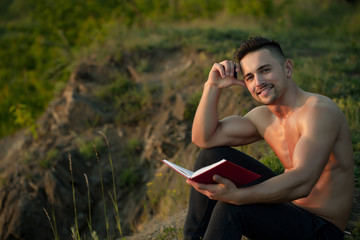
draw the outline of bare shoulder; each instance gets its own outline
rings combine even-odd
[[[270,118],[274,115],[273,114],[266,106],[258,106],[250,111],[244,116],[249,119],[253,122],[259,119],[265,120],[264,119]]]
[[[298,113],[299,119],[299,123],[303,125],[317,127],[325,127],[332,128],[333,131],[340,128],[344,125],[347,125],[346,120],[344,115],[338,106],[329,98],[325,96],[317,94],[309,93],[304,104],[300,108]]]
[[[269,110],[267,106],[260,106],[253,109],[244,116],[245,118],[249,119],[258,130],[261,135],[263,135],[264,132],[267,127],[274,121],[275,117],[275,115]]]
[[[319,116],[319,114],[321,115],[328,116],[328,114],[334,117],[341,117],[344,115],[343,114],[339,107],[329,98],[325,96],[317,94],[309,93],[305,103],[304,104],[301,108],[301,113],[307,115],[311,115],[315,114],[315,116]]]

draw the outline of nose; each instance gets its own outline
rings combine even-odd
[[[254,75],[256,86],[261,86],[265,84],[265,79],[260,75],[255,74],[255,77]]]

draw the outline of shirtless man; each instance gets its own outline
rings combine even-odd
[[[235,163],[246,167],[262,175],[262,179],[246,187],[238,188],[229,180],[215,174],[214,179],[218,184],[200,184],[187,179],[187,183],[193,186],[190,198],[189,210],[184,229],[184,239],[241,239],[242,234],[252,239],[303,239],[344,239],[343,233],[352,207],[354,182],[352,145],[348,125],[342,111],[327,97],[304,91],[297,86],[292,77],[293,69],[293,61],[285,58],[278,43],[261,37],[256,37],[245,40],[235,54],[236,62],[226,60],[213,65],[208,78],[193,122],[192,139],[195,144],[204,149],[200,154],[195,165],[196,169],[225,158]],[[235,85],[246,87],[254,99],[264,105],[255,108],[244,116],[231,116],[219,121],[218,116],[218,104],[221,90]],[[263,138],[274,151],[284,166],[285,172],[276,176],[266,167],[254,159],[228,146],[238,146],[252,143]]]

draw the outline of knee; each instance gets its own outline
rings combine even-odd
[[[214,208],[213,212],[212,217],[222,219],[222,221],[226,221],[229,223],[236,223],[239,227],[243,228],[247,222],[251,222],[258,217],[261,212],[259,213],[257,206],[258,205],[235,205],[227,203],[221,202],[217,202],[216,206]]]
[[[243,208],[246,208],[245,205],[236,205],[218,201],[213,211],[213,214],[216,215],[218,214],[225,215],[229,218],[231,218],[232,215],[237,215],[235,216],[242,215],[243,210],[244,211],[247,211]]]
[[[218,202],[215,207],[211,216],[211,219],[208,228],[207,235],[209,232],[209,236],[213,235],[214,231],[221,229],[222,235],[221,239],[241,239],[243,228],[243,219],[241,216],[241,211],[242,207],[234,205],[221,202]]]
[[[217,147],[206,149],[201,150],[196,161],[195,166],[195,170],[197,170],[203,167],[207,166],[223,159],[224,159],[227,154],[226,153],[230,151],[230,149],[232,148],[224,146],[226,147]]]

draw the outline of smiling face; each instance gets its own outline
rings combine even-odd
[[[292,64],[290,60],[286,60],[285,62],[275,55],[268,48],[263,48],[256,51],[249,53],[241,59],[240,64],[245,83],[249,91],[255,100],[266,105],[275,104],[277,101],[283,94],[286,90],[289,76],[291,76]],[[289,69],[289,64],[291,64],[291,69]]]

